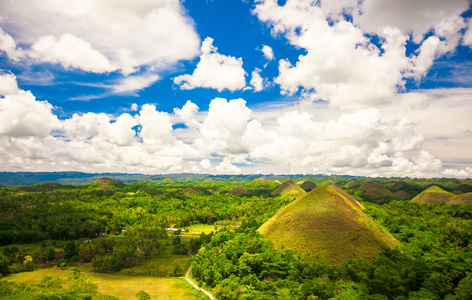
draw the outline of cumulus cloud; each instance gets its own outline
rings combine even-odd
[[[14,94],[6,95],[2,98],[0,98],[0,135],[13,136],[13,137],[30,136],[46,136],[54,129],[58,128],[60,125],[56,116],[52,113],[53,107],[51,104],[46,101],[37,101],[31,92],[20,91]]]
[[[33,170],[125,171],[155,173],[191,170],[221,173],[239,173],[246,170],[270,166],[271,173],[325,173],[394,176],[452,176],[465,177],[470,176],[470,167],[444,168],[439,156],[448,158],[448,165],[455,160],[459,167],[461,159],[470,160],[470,136],[463,124],[467,124],[471,91],[457,89],[454,94],[446,91],[438,94],[412,93],[402,95],[395,107],[398,111],[372,108],[350,111],[318,106],[317,110],[302,106],[290,106],[264,114],[252,111],[243,99],[229,100],[217,97],[211,101],[208,111],[200,111],[197,105],[189,101],[180,109],[175,109],[173,114],[160,111],[154,105],[144,104],[135,116],[125,113],[116,116],[99,113],[76,114],[61,121],[53,114],[53,107],[45,101],[39,101],[29,92],[18,90],[13,74],[4,74],[0,79],[11,83],[13,92],[0,99],[0,161],[6,170],[28,169]],[[457,131],[457,139],[450,139],[450,143],[465,142],[457,149],[467,149],[456,158],[447,157],[442,151],[434,153],[428,149],[438,150],[429,144],[434,140],[444,140],[444,136]],[[449,105],[458,106],[451,116],[441,121],[445,109],[432,104],[447,98]],[[172,126],[183,122],[188,126],[177,130],[191,133],[183,139]],[[431,124],[439,123],[443,128],[433,131]]]
[[[0,95],[4,96],[7,95],[13,95],[18,94],[19,90],[17,82],[16,77],[14,74],[10,73],[3,73],[5,74],[0,74]]]
[[[260,74],[261,70],[257,68],[252,72],[252,78],[251,76],[250,84],[254,89],[255,92],[259,92],[263,90],[264,88],[264,81]]]
[[[388,102],[404,86],[406,78],[422,76],[428,71],[435,59],[455,49],[460,42],[465,22],[459,14],[468,8],[467,0],[459,0],[448,3],[438,0],[430,2],[420,1],[359,1],[349,0],[332,3],[334,1],[317,1],[316,6],[309,1],[288,0],[282,7],[274,0],[266,0],[257,2],[253,12],[260,20],[270,25],[274,34],[283,34],[292,45],[306,50],[306,54],[300,55],[294,65],[287,59],[279,59],[279,75],[274,81],[281,86],[282,93],[291,95],[299,92],[312,98],[326,100],[334,107],[346,107],[361,108]],[[406,42],[411,39],[418,44],[418,50],[413,54],[406,56]],[[423,41],[424,35],[433,30],[435,35]],[[372,34],[378,36],[378,42],[374,43],[371,39]],[[346,14],[352,16],[352,22],[344,18]]]
[[[32,52],[30,55],[43,62],[58,63],[62,64],[66,69],[71,68],[77,68],[85,71],[99,73],[114,71],[116,68],[112,66],[108,59],[98,51],[93,49],[90,43],[71,34],[64,34],[58,39],[51,35],[40,38],[36,43],[31,46]]]
[[[23,44],[27,47],[33,45],[33,53],[39,60],[63,64],[67,68],[71,67],[93,72],[106,72],[117,69],[126,74],[132,73],[142,65],[151,65],[159,70],[182,59],[191,59],[198,54],[199,39],[191,19],[186,14],[180,2],[176,0],[145,0],[138,3],[124,2],[117,3],[111,0],[87,1],[69,1],[53,0],[41,3],[31,0],[17,2],[3,2],[0,16],[5,20],[2,26],[6,32],[13,33],[14,42]],[[10,56],[14,48],[10,40],[8,47]],[[7,38],[4,33],[1,37],[4,46]],[[63,50],[69,50],[65,54]]]
[[[212,100],[209,106],[208,114],[201,125],[199,131],[200,137],[195,140],[194,145],[204,153],[238,154],[247,152],[245,146],[241,141],[240,137],[245,133],[248,121],[252,110],[246,107],[246,102],[242,99],[236,99],[228,101],[222,98],[217,98]]]
[[[0,28],[0,51],[2,51],[6,53],[8,57],[14,61],[18,61],[19,59],[23,57],[24,53],[23,52],[20,48],[17,48],[16,43],[12,37]]]
[[[202,42],[200,60],[195,69],[192,75],[186,74],[174,78],[174,83],[180,86],[181,89],[192,89],[200,87],[207,88],[212,88],[221,91],[226,89],[232,91],[240,90],[244,88],[246,84],[245,78],[246,74],[242,66],[243,63],[242,58],[237,58],[220,54],[216,51],[219,49],[213,46],[213,39],[208,37]]]
[[[211,170],[212,168],[212,167],[211,163],[209,159],[204,159],[200,161],[200,166],[205,170]]]
[[[230,160],[226,156],[221,163],[215,167],[215,171],[216,170],[221,173],[226,174],[237,174],[241,172],[241,169],[238,167],[232,164]]]
[[[176,140],[173,134],[173,130],[170,116],[166,113],[157,111],[155,105],[144,104],[137,118],[138,123],[143,127],[139,133],[139,137],[142,138],[143,144],[151,153],[173,145]]]
[[[272,61],[274,59],[274,55],[273,51],[271,47],[264,44],[261,50],[262,51],[264,56],[268,61]]]
[[[189,100],[188,100],[185,105],[181,109],[177,108],[174,109],[174,114],[179,117],[180,117],[183,122],[184,122],[186,126],[190,127],[194,127],[198,126],[198,121],[194,118],[197,113],[199,109],[199,107],[195,104]]]
[[[453,0],[449,1],[435,0],[428,1],[414,0],[389,0],[385,1],[367,0],[362,2],[362,14],[356,19],[364,31],[380,34],[386,27],[397,28],[405,35],[411,34],[415,43],[420,43],[423,39],[424,35],[429,32],[434,25],[448,18],[458,16],[470,6],[468,0]]]

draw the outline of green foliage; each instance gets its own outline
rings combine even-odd
[[[63,259],[59,260],[56,266],[61,269],[63,269],[67,267],[67,261]]]
[[[142,291],[139,291],[136,295],[137,299],[142,300],[149,300],[150,298],[149,294],[148,294],[145,292],[141,290]]]
[[[291,197],[270,195],[280,184],[272,180],[312,181],[318,185],[335,183],[344,187],[353,177],[319,175],[291,177],[270,175],[257,180],[255,175],[211,177],[191,174],[186,175],[146,176],[140,177],[151,181],[126,184],[114,182],[69,186],[52,183],[23,187],[0,187],[0,245],[46,241],[32,251],[26,251],[24,247],[4,247],[0,256],[0,271],[2,275],[35,269],[37,261],[48,262],[53,258],[54,252],[64,250],[64,258],[72,262],[90,262],[96,272],[119,272],[129,275],[182,276],[191,260],[187,253],[196,254],[192,266],[192,276],[202,285],[212,289],[212,293],[219,299],[365,299],[369,300],[402,299],[469,299],[472,286],[472,206],[463,201],[462,205],[438,204],[420,204],[407,201],[398,201],[389,195],[374,199],[358,188],[372,178],[356,178],[356,182],[349,184],[349,193],[362,204],[355,209],[355,201],[346,202],[351,207],[344,212],[332,209],[328,221],[352,219],[352,211],[358,212],[363,203],[366,213],[377,223],[360,222],[390,233],[401,242],[401,249],[377,248],[378,256],[366,261],[356,260],[362,250],[354,251],[350,261],[332,265],[324,253],[347,257],[341,247],[319,247],[309,260],[287,249],[292,243],[286,242],[276,246],[254,231],[292,201]],[[16,285],[0,281],[0,297],[32,298],[61,299],[108,299],[96,292],[96,286],[76,271],[70,280],[46,278],[38,285]],[[392,192],[404,191],[415,197],[432,182],[441,185],[445,193],[453,190],[460,184],[448,179],[411,179],[387,178],[375,178],[375,184],[381,184]],[[167,232],[166,228],[186,228],[194,224],[205,224],[221,231],[216,233],[196,235],[187,231],[177,238]],[[343,226],[338,226],[337,241],[347,240],[360,245],[370,244],[360,235],[348,230],[345,236],[339,235]],[[298,231],[296,238],[300,241],[306,240],[318,226],[312,225]],[[197,188],[200,193],[183,194],[188,187]],[[332,195],[331,205],[341,199]],[[171,178],[171,183],[161,183],[165,177]],[[228,193],[238,187],[243,193]],[[471,184],[472,180],[462,180],[461,184]],[[131,181],[132,175],[119,175]],[[306,206],[299,209],[306,213]]]
[[[0,281],[0,297],[7,299],[58,299],[62,300],[89,299],[117,300],[119,298],[100,294],[97,290],[97,284],[88,275],[75,271],[74,274],[66,279],[54,278],[47,276],[42,278],[39,284],[26,285],[22,284],[18,285],[14,283],[5,281]]]

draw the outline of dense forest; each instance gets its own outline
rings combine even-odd
[[[472,188],[472,180],[349,177],[341,176],[241,176],[211,177],[200,175],[174,175],[127,183],[106,178],[85,184],[62,184],[52,181],[26,186],[5,186],[0,188],[0,274],[5,277],[0,281],[0,299],[115,299],[100,292],[88,274],[126,274],[132,276],[182,276],[191,264],[191,279],[220,299],[472,299],[472,205],[468,201]],[[314,253],[308,258],[287,245],[282,250],[257,230],[282,208],[294,202],[302,192],[318,193],[315,186],[337,185],[362,205],[364,213],[399,242],[396,248],[381,246],[378,255],[365,259],[352,259],[335,264]],[[13,275],[48,268],[67,269],[71,272],[66,279],[44,277],[34,284],[18,284],[8,279]],[[440,203],[431,199],[437,194],[462,199],[459,204],[445,200]],[[289,190],[279,188],[287,186],[286,179],[293,180]],[[136,298],[147,299],[147,294],[143,292]],[[299,240],[303,242],[305,234],[301,232]],[[433,183],[435,194],[431,194]],[[21,245],[32,245],[27,249]]]

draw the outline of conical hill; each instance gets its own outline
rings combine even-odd
[[[296,184],[291,180],[286,180],[274,190],[271,194],[272,195],[283,195],[297,197],[301,196],[306,194],[306,193],[301,187]]]
[[[310,181],[304,181],[300,186],[304,191],[309,192],[317,187],[316,184]]]
[[[290,249],[301,254],[307,260],[322,260],[331,264],[341,264],[346,262],[350,259],[370,259],[376,256],[383,245],[393,248],[400,245],[398,241],[382,229],[362,211],[363,206],[351,196],[334,185],[324,185],[316,188],[309,193],[287,205],[258,229],[260,233],[273,242],[277,249]]]
[[[421,193],[411,200],[412,201],[420,203],[426,203],[430,204],[435,203],[439,203],[446,204],[444,203],[453,204],[472,204],[472,193],[466,193],[458,195],[448,192],[444,190],[437,186],[431,186],[426,190]]]
[[[393,193],[387,188],[383,185],[378,183],[370,182],[370,181],[363,184],[358,188],[363,191],[364,191],[364,195],[372,197],[372,198],[377,199],[388,196],[393,196]]]

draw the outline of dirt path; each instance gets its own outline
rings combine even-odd
[[[189,283],[195,288],[200,291],[201,291],[205,294],[211,299],[215,299],[210,292],[207,291],[201,288],[193,282],[190,278],[191,267],[190,266],[185,275],[185,280]]]

